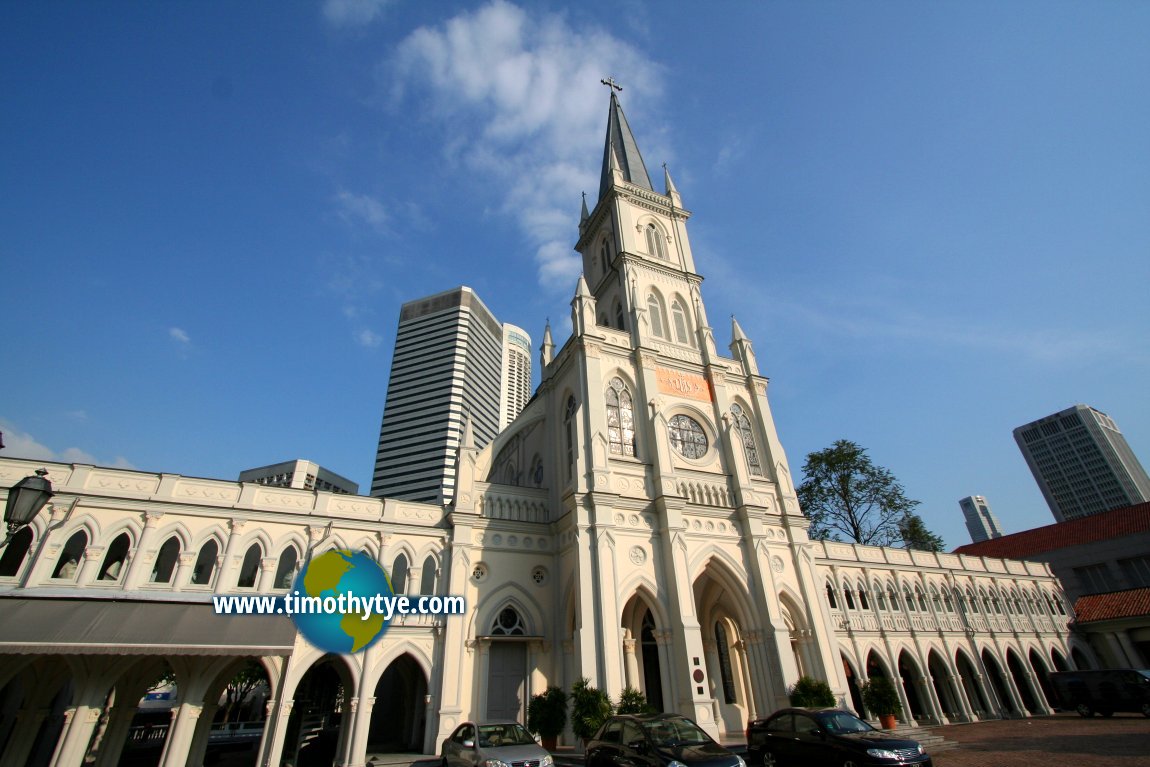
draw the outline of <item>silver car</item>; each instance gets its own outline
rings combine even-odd
[[[441,752],[443,767],[553,767],[554,761],[550,753],[542,748],[525,728],[516,721],[496,721],[484,723],[465,722],[458,727],[449,738],[443,741]]]

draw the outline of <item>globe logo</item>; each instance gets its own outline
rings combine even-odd
[[[302,570],[293,584],[301,602],[311,603],[309,609],[292,610],[292,615],[298,630],[311,644],[324,651],[341,654],[358,652],[375,643],[387,629],[388,622],[384,615],[373,607],[364,610],[366,601],[376,602],[377,596],[390,600],[393,593],[388,577],[378,563],[365,552],[354,552],[344,549],[334,549],[315,557]]]

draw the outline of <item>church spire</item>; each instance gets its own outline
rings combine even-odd
[[[612,153],[625,181],[652,191],[654,190],[636,142],[627,122],[614,90],[619,86],[603,81],[612,86],[608,124],[604,150],[599,197],[601,201],[613,184]]]

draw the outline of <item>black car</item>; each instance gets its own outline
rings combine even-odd
[[[791,708],[780,710],[767,718],[750,721],[747,730],[747,762],[754,767],[895,767],[899,765],[913,765],[917,767],[932,767],[932,760],[917,741],[898,738],[875,728],[845,710]]]
[[[688,718],[671,714],[652,715],[621,715],[610,718],[587,745],[585,762],[588,767],[747,767],[743,759],[717,743]]]

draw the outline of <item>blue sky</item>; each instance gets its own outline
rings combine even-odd
[[[313,3],[2,3],[0,7],[0,256],[6,279],[0,419],[8,454],[231,479],[246,468],[302,456],[369,486],[400,303],[460,284],[472,285],[500,319],[525,327],[538,344],[546,317],[565,322],[578,268],[575,252],[580,191],[595,196],[607,107],[606,74],[623,83],[622,102],[652,175],[666,161],[693,217],[689,229],[711,321],[724,348],[734,313],[756,346],[782,442],[797,475],[806,454],[842,438],[858,442],[903,482],[928,524],[953,547],[969,541],[956,500],[983,493],[1008,532],[1053,522],[1011,436],[1013,427],[1082,401],[1112,415],[1144,462],[1150,462],[1150,128],[1150,4],[1139,2],[678,2],[482,3],[333,0]]]

